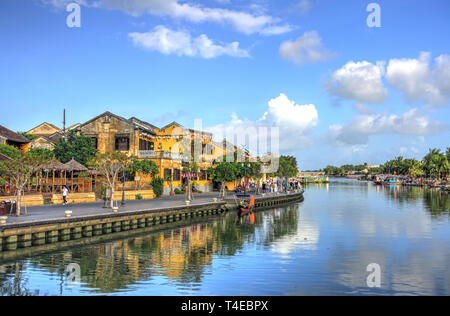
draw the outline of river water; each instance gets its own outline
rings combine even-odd
[[[328,185],[307,186],[303,202],[257,213],[255,225],[245,222],[238,223],[235,214],[214,218],[199,224],[192,224],[146,235],[58,251],[33,255],[8,261],[0,261],[0,295],[276,295],[450,295],[450,199],[448,194],[419,188],[389,187],[376,186],[371,183],[337,178]],[[371,264],[376,264],[379,270],[366,269]],[[367,282],[368,276],[370,281],[380,280],[379,284]]]

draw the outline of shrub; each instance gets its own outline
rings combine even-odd
[[[137,194],[135,197],[136,200],[143,200],[143,196],[141,194]]]
[[[152,181],[151,184],[154,193],[156,197],[159,197],[163,195],[164,189],[164,181],[163,179],[159,177],[155,177]]]
[[[175,194],[180,195],[185,193],[185,192],[177,188],[174,190],[174,192]]]

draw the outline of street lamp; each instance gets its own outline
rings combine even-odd
[[[251,168],[247,166],[246,163],[243,163],[244,177],[244,195],[246,195],[246,191],[247,185],[246,180],[247,182],[247,171]]]
[[[122,200],[121,205],[124,206],[125,206],[126,202],[125,204],[125,185],[126,175],[126,171],[124,171],[123,176],[123,185]]]

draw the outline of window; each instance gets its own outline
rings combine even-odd
[[[130,140],[129,136],[116,136],[115,141],[115,150],[120,151],[129,151],[130,147]]]
[[[174,169],[173,172],[174,170],[173,177],[173,181],[180,181],[181,179],[181,171],[178,169]]]
[[[139,150],[143,151],[154,150],[154,143],[143,139],[140,139],[139,144]]]
[[[172,170],[170,169],[164,169],[164,180],[167,180],[171,178],[172,174]]]
[[[200,173],[200,181],[202,181],[206,180],[206,170],[201,170]]]

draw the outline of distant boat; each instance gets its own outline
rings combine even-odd
[[[328,176],[324,176],[322,177],[301,177],[300,179],[300,183],[305,184],[318,184],[329,183],[329,179]]]

